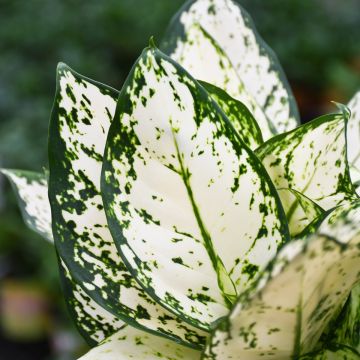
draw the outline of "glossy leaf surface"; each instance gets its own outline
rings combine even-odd
[[[86,78],[73,71],[64,64],[60,64],[58,71],[58,80],[56,96],[50,125],[49,142],[50,171],[49,192],[53,215],[53,226],[56,248],[74,280],[95,302],[120,319],[148,331],[155,332],[192,346],[201,347],[205,339],[205,334],[187,325],[157,304],[142,289],[128,271],[115,246],[109,231],[100,193],[100,179],[103,153],[107,134],[115,109],[118,94],[115,90]]]
[[[223,321],[213,335],[207,354],[206,359],[263,359],[283,359],[296,358],[313,350],[324,329],[345,301],[352,288],[360,279],[359,245],[360,241],[360,201],[335,209],[322,224],[316,233],[306,241],[302,239],[290,243],[283,248],[275,260],[259,280],[256,287],[240,296],[239,300],[228,318]]]
[[[244,104],[228,95],[225,91],[215,86],[205,82],[200,81],[200,83],[216,102],[227,117],[237,132],[242,141],[253,150],[259,147],[263,142],[261,131],[254,117]]]
[[[113,335],[100,345],[98,347],[94,348],[78,360],[128,360],[132,359],[141,360],[155,360],[159,359],[166,360],[199,360],[201,353],[198,351],[184,347],[166,339],[143,332],[129,326],[128,325]]]
[[[350,118],[348,122],[348,132],[347,130],[348,143],[347,150],[350,169],[351,178],[353,182],[357,189],[358,194],[360,195],[360,90],[352,99],[349,103],[348,106],[351,112]]]
[[[19,170],[1,169],[0,171],[10,180],[17,197],[19,206],[24,220],[27,226],[52,243],[53,239],[51,225],[51,211],[48,196],[47,180],[45,174],[38,173],[29,171]]]
[[[132,70],[121,92],[115,116],[109,132],[104,162],[102,192],[110,229],[121,254],[134,275],[148,293],[172,311],[200,328],[209,329],[211,323],[226,313],[238,290],[247,287],[254,277],[287,239],[287,229],[279,199],[261,163],[241,140],[224,114],[199,83],[190,76],[185,70],[152,46],[145,50]]]
[[[189,0],[173,19],[163,42],[163,47],[170,56],[185,67],[195,78],[206,81],[222,88],[232,96],[245,103],[258,121],[265,140],[276,134],[293,129],[298,123],[298,113],[296,104],[280,64],[275,54],[265,43],[256,30],[252,20],[246,11],[237,3],[231,0]]]
[[[349,114],[343,113],[322,116],[290,132],[278,135],[269,140],[257,149],[256,153],[263,163],[273,181],[274,185],[279,189],[288,188],[295,190],[309,198],[326,211],[344,202],[356,200],[357,196],[351,182],[346,154],[346,122]],[[284,207],[289,209],[294,205],[286,203],[290,200],[280,194]]]

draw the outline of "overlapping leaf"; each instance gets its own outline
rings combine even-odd
[[[360,195],[360,90],[352,99],[349,103],[348,106],[351,111],[351,115],[348,122],[347,141],[347,150],[350,169],[351,178],[357,189],[358,194]]]
[[[195,80],[180,66],[152,46],[144,51],[129,76],[120,95],[117,110],[109,131],[103,169],[102,192],[110,229],[121,254],[134,275],[147,291],[163,305],[200,328],[208,329],[213,321],[225,314],[238,291],[247,287],[283,243],[287,240],[288,232],[279,199],[261,163],[241,140],[224,114],[199,83]]]
[[[70,313],[80,333],[86,340],[90,346],[95,346],[125,326],[126,324],[121,320],[96,303],[74,280],[71,274],[63,261],[59,259],[60,275],[65,295],[65,299]]]
[[[325,210],[332,208],[343,202],[357,200],[357,195],[351,182],[346,154],[346,121],[348,116],[345,111],[340,114],[331,114],[320,117],[290,132],[276,136],[265,143],[256,150],[257,155],[262,161],[277,189],[286,188],[293,189],[309,198]],[[294,203],[289,204],[290,198],[281,193],[280,194],[284,207],[296,215],[297,210],[293,207],[301,205]]]
[[[350,296],[342,312],[339,317],[337,324],[334,327],[334,336],[337,342],[348,345],[355,349],[360,353],[360,284],[359,284],[353,288]]]
[[[252,19],[238,4],[231,0],[189,0],[174,18],[169,28],[162,47],[175,60],[181,64],[195,77],[221,87],[232,96],[245,103],[258,121],[265,139],[269,139],[272,135],[293,129],[298,124],[298,113],[296,104],[282,69],[275,54],[264,42],[255,29]]]
[[[329,344],[335,343],[336,344],[342,344],[350,347],[360,353],[360,283],[353,288],[349,297],[345,305],[337,318],[329,324],[327,331],[325,331],[321,339],[321,343],[326,347]]]
[[[313,201],[304,195],[293,189],[278,189],[282,201],[289,225],[290,234],[292,238],[300,235],[304,229],[323,214],[324,214],[324,210],[318,205]]]
[[[296,358],[313,350],[319,338],[326,326],[344,303],[353,286],[360,280],[360,258],[359,254],[360,238],[360,201],[340,207],[332,212],[314,235],[307,241],[299,240],[291,242],[282,249],[276,259],[258,281],[257,287],[242,295],[228,318],[219,325],[213,336],[205,355],[205,359],[277,359]]]
[[[185,324],[153,301],[136,282],[126,268],[118,253],[108,228],[100,192],[100,178],[103,152],[108,129],[115,109],[118,93],[112,89],[83,77],[62,64],[58,67],[58,80],[56,97],[51,120],[49,136],[49,154],[50,162],[49,195],[52,209],[53,229],[57,251],[74,279],[91,298],[105,309],[122,320],[144,329],[155,332],[192,346],[201,346],[205,339],[205,334]]]
[[[201,84],[221,108],[237,132],[242,141],[253,150],[259,147],[263,142],[261,131],[257,122],[251,113],[244,104],[228,95],[225,91],[211,84],[200,81]]]
[[[360,354],[357,350],[345,345],[341,344],[331,344],[325,349],[319,350],[300,357],[299,360],[357,360],[360,358]]]
[[[65,294],[66,301],[75,322],[80,332],[90,345],[96,345],[122,327],[124,323],[105,310],[93,301],[73,279],[65,264],[61,261],[59,261],[61,277]],[[12,181],[19,200],[19,205],[22,211],[26,224],[32,229],[48,240],[53,241],[51,229],[51,211],[48,196],[48,189],[47,180],[44,174],[32,172],[15,170],[1,170]]]
[[[142,332],[130,326],[127,326],[122,329],[113,335],[100,345],[79,359],[82,360],[140,360],[155,360],[159,359],[166,360],[200,360],[201,353],[198,351],[184,347],[168,340],[148,333]]]
[[[21,170],[17,170],[1,169],[0,171],[11,181],[14,190],[17,196],[20,209],[24,220],[27,226],[49,241],[53,242],[53,239],[51,225],[51,211],[48,199],[48,193],[47,180],[45,174]]]
[[[226,91],[226,93],[244,103],[254,115],[260,126],[266,138],[270,137],[275,130],[270,123],[263,110],[257,103],[253,96],[248,91],[225,53],[211,36],[196,22],[188,30],[186,36],[186,41],[184,42],[180,53],[175,52],[171,56],[197,78],[208,82]]]

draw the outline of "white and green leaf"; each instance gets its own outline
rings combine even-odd
[[[259,122],[264,139],[269,139],[272,135],[293,129],[299,122],[297,106],[281,66],[275,54],[263,40],[258,33],[248,13],[237,3],[231,0],[189,0],[173,19],[167,33],[162,46],[171,57],[182,65],[196,78],[213,84],[221,88],[245,104]]]
[[[360,352],[355,349],[343,344],[331,343],[324,349],[319,350],[305,355],[300,357],[299,360],[356,360],[360,359]]]
[[[142,332],[128,325],[123,328],[104,341],[103,343],[89,351],[89,352],[78,360],[155,360],[159,359],[164,360],[200,360],[201,352],[196,350],[187,348],[163,338],[148,333]]]
[[[350,169],[351,178],[353,182],[357,189],[358,194],[360,195],[360,90],[351,100],[348,105],[351,112],[351,115],[348,122],[347,137],[347,151]]]
[[[151,45],[143,53],[133,68],[120,94],[118,105],[108,136],[103,167],[102,193],[110,230],[121,254],[132,273],[149,294],[166,307],[199,328],[209,329],[213,321],[226,314],[230,305],[240,291],[246,288],[288,238],[288,231],[282,208],[276,192],[262,164],[243,142],[225,115],[201,85],[180,66]]]
[[[324,214],[324,210],[318,205],[313,201],[304,195],[293,189],[286,188],[282,189],[278,189],[278,192],[282,201],[289,225],[290,234],[292,238],[293,238],[301,234],[307,226]]]
[[[84,291],[80,285],[75,282],[70,272],[64,262],[59,258],[60,277],[68,309],[78,330],[90,346],[95,346],[119,330],[126,325],[123,321],[118,318],[98,304]]]
[[[4,174],[10,181],[17,196],[19,206],[25,223],[30,228],[49,241],[53,243],[53,239],[51,225],[51,211],[48,196],[47,180],[45,174],[21,170],[1,169],[0,172]]]
[[[207,82],[222,89],[232,97],[244,103],[253,114],[266,138],[271,137],[273,133],[272,125],[267,118],[262,108],[259,106],[254,98],[246,88],[238,74],[225,53],[217,43],[198,23],[194,23],[188,30],[186,34],[186,41],[182,44],[181,53],[174,53],[170,56],[179,63],[196,78]]]
[[[360,284],[357,284],[352,290],[348,299],[337,318],[329,324],[328,329],[323,335],[320,342],[325,345],[332,343],[342,344],[352,348],[360,353]]]
[[[224,91],[216,86],[199,80],[200,83],[216,102],[223,111],[237,132],[242,141],[251,149],[254,150],[260,146],[263,143],[262,134],[258,124],[254,117],[245,105],[241,102],[233,98]]]
[[[253,289],[240,295],[237,303],[228,317],[217,326],[207,349],[205,359],[249,359],[278,359],[297,358],[314,350],[321,335],[328,324],[345,302],[352,288],[360,279],[360,201],[336,208],[320,226],[317,232],[307,240],[295,240],[288,244],[280,251],[275,260],[262,275]]]
[[[75,283],[80,284],[87,295],[106,310],[125,322],[149,331],[158,333],[191,346],[201,347],[207,335],[191,327],[160,306],[149,297],[132,276],[119,255],[109,231],[100,193],[100,179],[103,154],[107,134],[116,106],[117,91],[79,75],[64,64],[60,64],[58,71],[56,96],[51,119],[49,135],[49,164],[50,168],[49,187],[49,195],[52,211],[54,237],[57,250],[72,276]]]
[[[256,153],[261,160],[277,189],[286,188],[293,189],[309,198],[323,209],[327,210],[347,201],[352,201],[358,198],[351,182],[346,153],[346,129],[347,113],[343,112],[338,114],[331,114],[320,117],[290,132],[278,135],[269,140],[257,149]],[[280,193],[284,208],[293,210],[293,203],[289,204],[290,198]]]

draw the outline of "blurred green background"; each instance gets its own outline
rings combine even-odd
[[[89,0],[85,1],[65,0],[0,0],[0,166],[38,170],[47,166],[47,129],[55,88],[55,70],[57,62],[63,61],[82,74],[120,89],[130,68],[152,34],[159,42],[171,17],[182,4],[183,0]],[[252,15],[260,33],[277,54],[285,70],[298,102],[303,122],[332,109],[329,101],[347,102],[360,87],[360,4],[358,0],[239,0]],[[0,177],[0,358],[18,360],[25,359],[73,359],[87,347],[73,329],[62,299],[53,247],[24,227],[9,185]]]

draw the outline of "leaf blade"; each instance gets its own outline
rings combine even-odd
[[[360,213],[360,201],[335,209],[320,227],[315,235],[305,242],[301,239],[290,243],[282,249],[275,262],[267,270],[259,281],[258,287],[240,297],[238,303],[228,318],[219,326],[211,340],[211,345],[206,352],[205,359],[240,359],[244,357],[250,360],[263,358],[264,354],[270,359],[297,357],[312,351],[327,324],[346,299],[353,286],[359,281],[359,258],[360,229],[359,225]]]
[[[211,96],[223,111],[234,127],[241,139],[249,148],[253,150],[259,147],[263,142],[261,130],[254,117],[244,104],[228,95],[225,91],[211,84],[201,81],[199,82]]]
[[[51,225],[51,211],[48,199],[48,195],[47,180],[45,174],[22,170],[0,169],[0,172],[4,174],[9,180],[17,196],[18,204],[22,214],[25,224],[31,229],[50,242],[53,242],[53,239]]]
[[[240,90],[244,89],[257,102],[257,108],[266,115],[265,121],[260,123],[264,138],[268,139],[275,134],[290,130],[299,123],[299,118],[297,106],[281,66],[275,54],[258,34],[251,18],[247,12],[235,2],[228,0],[213,2],[209,0],[190,1],[187,2],[173,19],[163,43],[163,47],[167,53],[191,72],[197,78],[209,82],[221,87],[235,97],[228,89],[234,76],[228,76],[229,72],[235,71],[240,82]],[[211,53],[203,38],[197,41],[192,32],[197,23],[213,40],[213,48]],[[239,98],[253,111],[252,107],[243,98]],[[219,82],[220,76],[230,80]],[[224,53],[229,64],[224,61]],[[253,114],[257,120],[258,115]]]
[[[87,294],[80,285],[75,282],[69,270],[64,262],[59,257],[59,272],[66,303],[73,320],[79,332],[91,347],[96,346],[104,340],[126,325],[125,323],[99,305],[90,297]]]
[[[100,178],[103,154],[107,134],[115,109],[118,92],[113,89],[82,76],[63,64],[58,67],[57,90],[50,124],[49,139],[49,164],[50,168],[49,195],[52,211],[53,226],[56,248],[75,281],[99,305],[120,319],[150,332],[155,332],[193,347],[201,347],[205,340],[206,334],[187,325],[157,304],[148,296],[132,277],[118,253],[108,227],[100,191]]]
[[[290,234],[292,238],[296,237],[304,231],[306,227],[310,225],[314,221],[322,215],[324,214],[325,210],[323,209],[313,201],[306,196],[297,191],[294,189],[283,188],[285,189],[278,189],[287,218],[289,225]]]
[[[360,90],[351,100],[348,105],[348,107],[351,111],[351,115],[348,122],[347,135],[347,153],[349,161],[350,172],[352,180],[357,189],[357,193],[360,195],[360,148],[359,144],[360,142]]]
[[[246,285],[282,243],[287,241],[288,231],[286,225],[280,219],[283,215],[282,208],[271,182],[259,161],[235,133],[229,121],[203,88],[179,65],[153,47],[146,48],[129,76],[121,92],[115,117],[110,129],[106,147],[102,178],[102,193],[109,226],[120,253],[133,274],[148,293],[163,305],[195,326],[206,329],[220,316],[226,313],[228,304],[235,292],[234,281],[240,287]],[[243,241],[237,254],[231,249],[235,239],[234,232]],[[172,280],[170,274],[174,274],[176,279],[188,279],[187,283]],[[239,228],[238,218],[247,218]],[[270,250],[265,255],[260,243]],[[217,205],[216,211],[209,201]],[[271,232],[272,238],[266,237]]]
[[[136,330],[130,326],[126,326],[117,333],[112,336],[103,343],[80,358],[79,360],[127,360],[131,359],[146,360],[154,360],[158,359],[171,360],[183,360],[187,359],[192,360],[196,360],[200,359],[200,352],[192,349],[190,349],[168,341],[162,338]]]
[[[290,132],[278,135],[269,140],[257,149],[256,153],[263,163],[277,188],[291,188],[306,196],[327,211],[343,202],[356,200],[358,197],[351,182],[346,154],[346,119],[342,113],[322,116]]]

